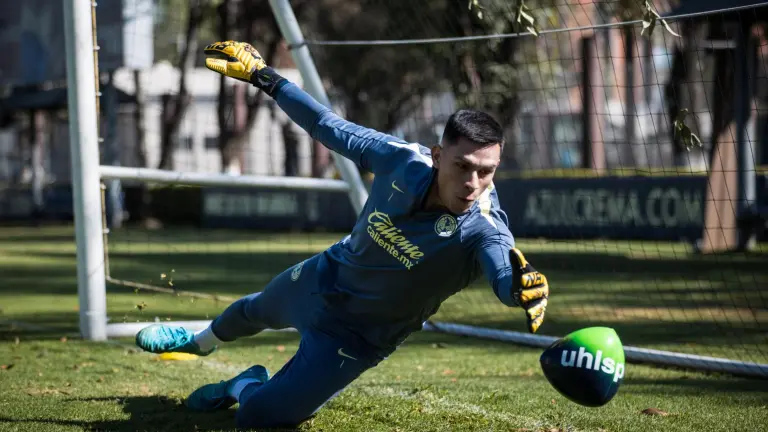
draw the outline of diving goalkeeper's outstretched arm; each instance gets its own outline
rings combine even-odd
[[[469,285],[483,271],[498,298],[506,305],[525,309],[529,331],[536,333],[543,322],[549,294],[547,279],[529,264],[515,245],[492,181],[501,158],[504,142],[503,127],[488,114],[474,110],[459,110],[448,119],[440,144],[428,149],[345,121],[268,67],[254,48],[246,43],[227,41],[206,47],[208,69],[253,84],[273,97],[282,109],[317,140],[377,175],[364,210],[350,235],[321,252],[276,275],[262,290],[233,302],[205,329],[195,334],[185,328],[156,324],[143,329],[136,337],[137,345],[152,353],[179,352],[208,355],[220,344],[271,329],[296,328],[302,337],[298,351],[271,380],[265,367],[256,364],[230,380],[203,385],[187,397],[186,406],[198,411],[224,410],[239,402],[236,421],[241,428],[293,427],[307,419],[354,380],[390,355],[413,332],[419,330],[445,299]]]
[[[236,79],[248,82],[261,89],[271,96],[288,116],[310,134],[312,138],[321,142],[330,149],[344,156],[363,168],[378,174],[389,170],[389,162],[396,149],[387,142],[405,143],[397,138],[344,120],[293,83],[281,76],[264,62],[259,53],[251,45],[241,42],[228,41],[212,44],[205,48],[206,55],[213,56],[206,59],[206,66],[210,69]]]
[[[281,76],[264,62],[259,53],[249,44],[242,42],[227,41],[214,43],[205,48],[207,67],[216,72],[243,81],[248,82],[261,89],[274,99],[285,113],[317,140],[375,174],[387,174],[403,160],[395,156],[398,150],[405,142],[389,135],[348,122],[335,114],[298,87]],[[476,256],[497,297],[508,306],[521,306],[526,312],[529,332],[536,332],[543,321],[548,299],[549,290],[546,278],[531,267],[519,250],[513,248],[497,234],[487,234],[478,246]],[[450,172],[454,164],[447,164],[441,171],[446,179],[462,181],[463,171]],[[467,194],[466,189],[460,185],[455,194]],[[438,189],[446,191],[452,190],[451,184],[446,184]]]

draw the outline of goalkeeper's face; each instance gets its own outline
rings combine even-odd
[[[500,160],[501,144],[480,145],[460,136],[455,143],[443,142],[442,146],[435,146],[432,150],[433,163],[437,170],[437,190],[441,204],[454,214],[464,213],[470,209],[475,202],[491,183]]]

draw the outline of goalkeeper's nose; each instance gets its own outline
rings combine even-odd
[[[464,188],[467,189],[468,193],[474,194],[475,191],[479,189],[480,185],[480,180],[477,171],[473,170],[468,174],[468,176],[464,183]]]

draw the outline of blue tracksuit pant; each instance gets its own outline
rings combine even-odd
[[[366,370],[378,364],[382,359],[381,352],[371,348],[343,326],[335,325],[325,312],[325,304],[317,289],[321,283],[318,269],[325,261],[321,254],[288,269],[273,279],[261,293],[252,294],[233,303],[213,322],[212,328],[217,337],[224,341],[232,341],[241,337],[253,335],[265,329],[295,328],[302,334],[298,352],[266,384],[252,384],[244,389],[240,397],[240,405],[236,415],[238,427],[251,428],[295,425],[308,418]]]

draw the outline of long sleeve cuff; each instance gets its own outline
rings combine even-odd
[[[271,97],[274,99],[279,89],[289,81],[280,75],[271,67],[268,66],[254,73],[251,78],[251,82],[253,85],[267,93]]]

